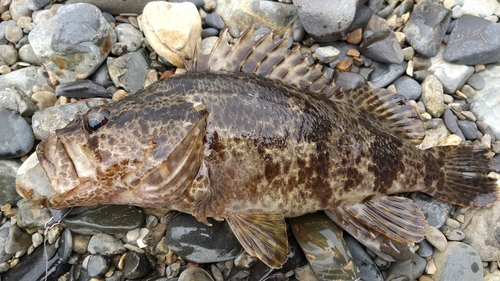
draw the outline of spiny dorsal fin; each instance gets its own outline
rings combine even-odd
[[[422,122],[418,113],[413,106],[407,104],[404,97],[388,89],[381,88],[377,88],[368,82],[357,87],[346,91],[339,89],[334,92],[329,98],[333,100],[343,100],[348,103],[353,105],[360,109],[366,110],[370,115],[386,124],[391,130],[410,143],[414,145],[419,145],[425,136],[425,131]]]
[[[402,97],[386,89],[379,89],[367,83],[353,89],[343,90],[337,85],[334,80],[325,73],[321,64],[317,63],[309,56],[302,53],[299,45],[295,44],[289,49],[286,38],[275,42],[272,31],[255,41],[253,25],[241,35],[232,46],[228,43],[229,37],[227,30],[222,33],[208,56],[197,50],[192,61],[185,61],[185,65],[188,71],[198,72],[213,71],[239,72],[250,73],[269,78],[276,79],[293,86],[329,97],[336,100],[343,100],[369,112],[375,118],[384,122],[396,133],[413,144],[419,144],[425,135],[423,125],[418,114],[413,107],[405,103]]]

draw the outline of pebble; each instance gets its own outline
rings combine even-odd
[[[449,242],[443,251],[437,252],[434,253],[433,258],[436,268],[436,272],[433,277],[434,280],[445,281],[467,280],[470,281],[483,281],[483,269],[480,257],[474,248],[466,244],[458,242]]]
[[[444,235],[440,230],[435,227],[431,226],[427,226],[426,233],[425,237],[428,242],[432,245],[439,251],[441,252],[445,250],[447,245],[447,241],[445,236]]]
[[[466,139],[470,140],[474,140],[479,139],[483,136],[482,134],[477,127],[476,123],[472,121],[468,120],[457,120],[458,126],[465,137]]]
[[[34,147],[34,135],[30,125],[17,113],[8,109],[0,109],[0,143],[2,144],[0,147],[0,159],[18,158],[28,153]]]
[[[66,84],[57,87],[55,92],[56,96],[64,96],[72,98],[91,98],[100,97],[111,98],[111,93],[107,89],[100,85],[90,80],[84,79],[85,80],[80,80]]]
[[[421,85],[415,80],[407,76],[401,76],[401,77],[394,81],[394,83],[393,83],[396,88],[397,93],[406,97],[407,99],[412,100],[418,100],[421,95],[422,91]]]
[[[360,271],[361,280],[380,281],[384,281],[384,277],[373,260],[370,256],[361,245],[360,243],[355,240],[352,236],[344,234],[344,239],[349,250],[352,256],[355,263]]]
[[[141,48],[143,35],[141,31],[136,28],[131,24],[127,23],[123,23],[116,26],[114,30],[117,37],[117,41],[125,45],[128,52],[134,52]]]
[[[214,279],[204,270],[198,267],[193,267],[187,269],[181,273],[178,279],[178,281],[214,281]]]
[[[317,59],[323,63],[327,64],[335,60],[339,56],[340,52],[339,50],[332,46],[326,46],[324,47],[320,47],[316,49],[315,53],[317,57]]]
[[[17,62],[18,58],[18,51],[13,46],[9,45],[0,45],[0,56],[7,65],[12,65]]]
[[[86,259],[86,268],[89,276],[93,277],[97,277],[102,276],[108,271],[110,264],[110,262],[109,257],[101,255],[88,255]]]
[[[385,281],[408,280],[414,280],[423,274],[426,266],[426,260],[418,255],[414,255],[411,260],[402,261],[398,261],[392,264],[387,271],[387,275],[385,277]]]
[[[500,204],[497,202],[489,208],[477,209],[470,209],[465,214],[465,222],[463,229],[465,235],[470,241],[469,245],[476,249],[482,261],[495,261],[500,260],[500,239],[498,239],[497,235],[500,231]]]
[[[419,244],[419,248],[417,252],[420,257],[426,258],[432,256],[433,252],[434,252],[433,247],[428,241],[424,239]]]
[[[143,48],[135,52],[128,53],[117,58],[108,57],[107,60],[108,69],[111,79],[117,87],[121,87],[129,92],[134,92],[143,88],[147,73],[150,60]]]
[[[120,240],[111,235],[104,233],[99,233],[91,237],[88,246],[88,250],[91,254],[112,255],[121,254],[125,252],[125,248]]]
[[[475,73],[476,74],[472,74],[467,81],[468,86],[469,85],[476,90],[482,90],[485,86],[485,81],[483,77],[479,74]]]
[[[377,31],[368,36],[364,37],[360,45],[360,51],[366,56],[370,58],[379,62],[392,64],[390,63],[398,64],[402,63],[404,59],[403,53],[394,33],[392,30],[387,29],[383,30]]]
[[[136,279],[144,277],[150,272],[151,268],[149,262],[144,253],[138,253],[134,251],[126,252],[125,263],[123,269],[123,276],[128,279]]]
[[[431,116],[435,117],[439,117],[443,114],[445,109],[444,105],[443,96],[443,87],[441,83],[435,75],[430,75],[426,78],[425,78],[421,85],[422,89],[422,93],[420,99],[424,103],[426,110]]]

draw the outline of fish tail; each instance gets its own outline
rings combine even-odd
[[[427,151],[435,156],[442,167],[439,172],[432,171],[428,171],[426,176],[429,180],[434,177],[428,174],[435,175],[433,184],[427,185],[429,189],[423,192],[444,201],[456,205],[467,207],[482,207],[489,206],[496,202],[500,197],[500,181],[489,176],[491,169],[489,165],[490,159],[487,155],[488,150],[480,146],[443,146],[431,148]]]

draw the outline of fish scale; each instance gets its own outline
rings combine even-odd
[[[296,47],[289,49],[282,39],[275,44],[271,33],[255,41],[251,27],[231,46],[226,32],[222,35],[209,56],[197,52],[192,62],[185,62],[188,73],[171,76],[117,102],[94,108],[82,115],[37,147],[39,161],[51,183],[51,189],[39,194],[28,185],[20,183],[15,187],[22,196],[52,208],[105,204],[126,204],[144,207],[160,207],[188,213],[210,226],[208,218],[227,221],[238,240],[249,254],[257,257],[270,267],[278,268],[285,262],[288,249],[285,219],[323,210],[336,223],[382,257],[423,239],[427,225],[423,214],[414,202],[397,194],[420,191],[457,205],[481,207],[493,204],[499,197],[498,182],[487,177],[489,171],[485,148],[474,146],[451,146],[420,150],[415,147],[424,137],[424,130],[418,114],[402,97],[386,89],[377,89],[368,83],[351,88],[343,88],[321,71],[321,66],[314,64]]]

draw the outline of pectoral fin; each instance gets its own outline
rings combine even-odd
[[[248,254],[257,257],[268,266],[274,268],[280,268],[286,262],[287,258],[288,244],[286,232],[286,225],[283,214],[279,213],[265,214],[249,214],[235,213],[228,216],[226,219],[236,237]]]

